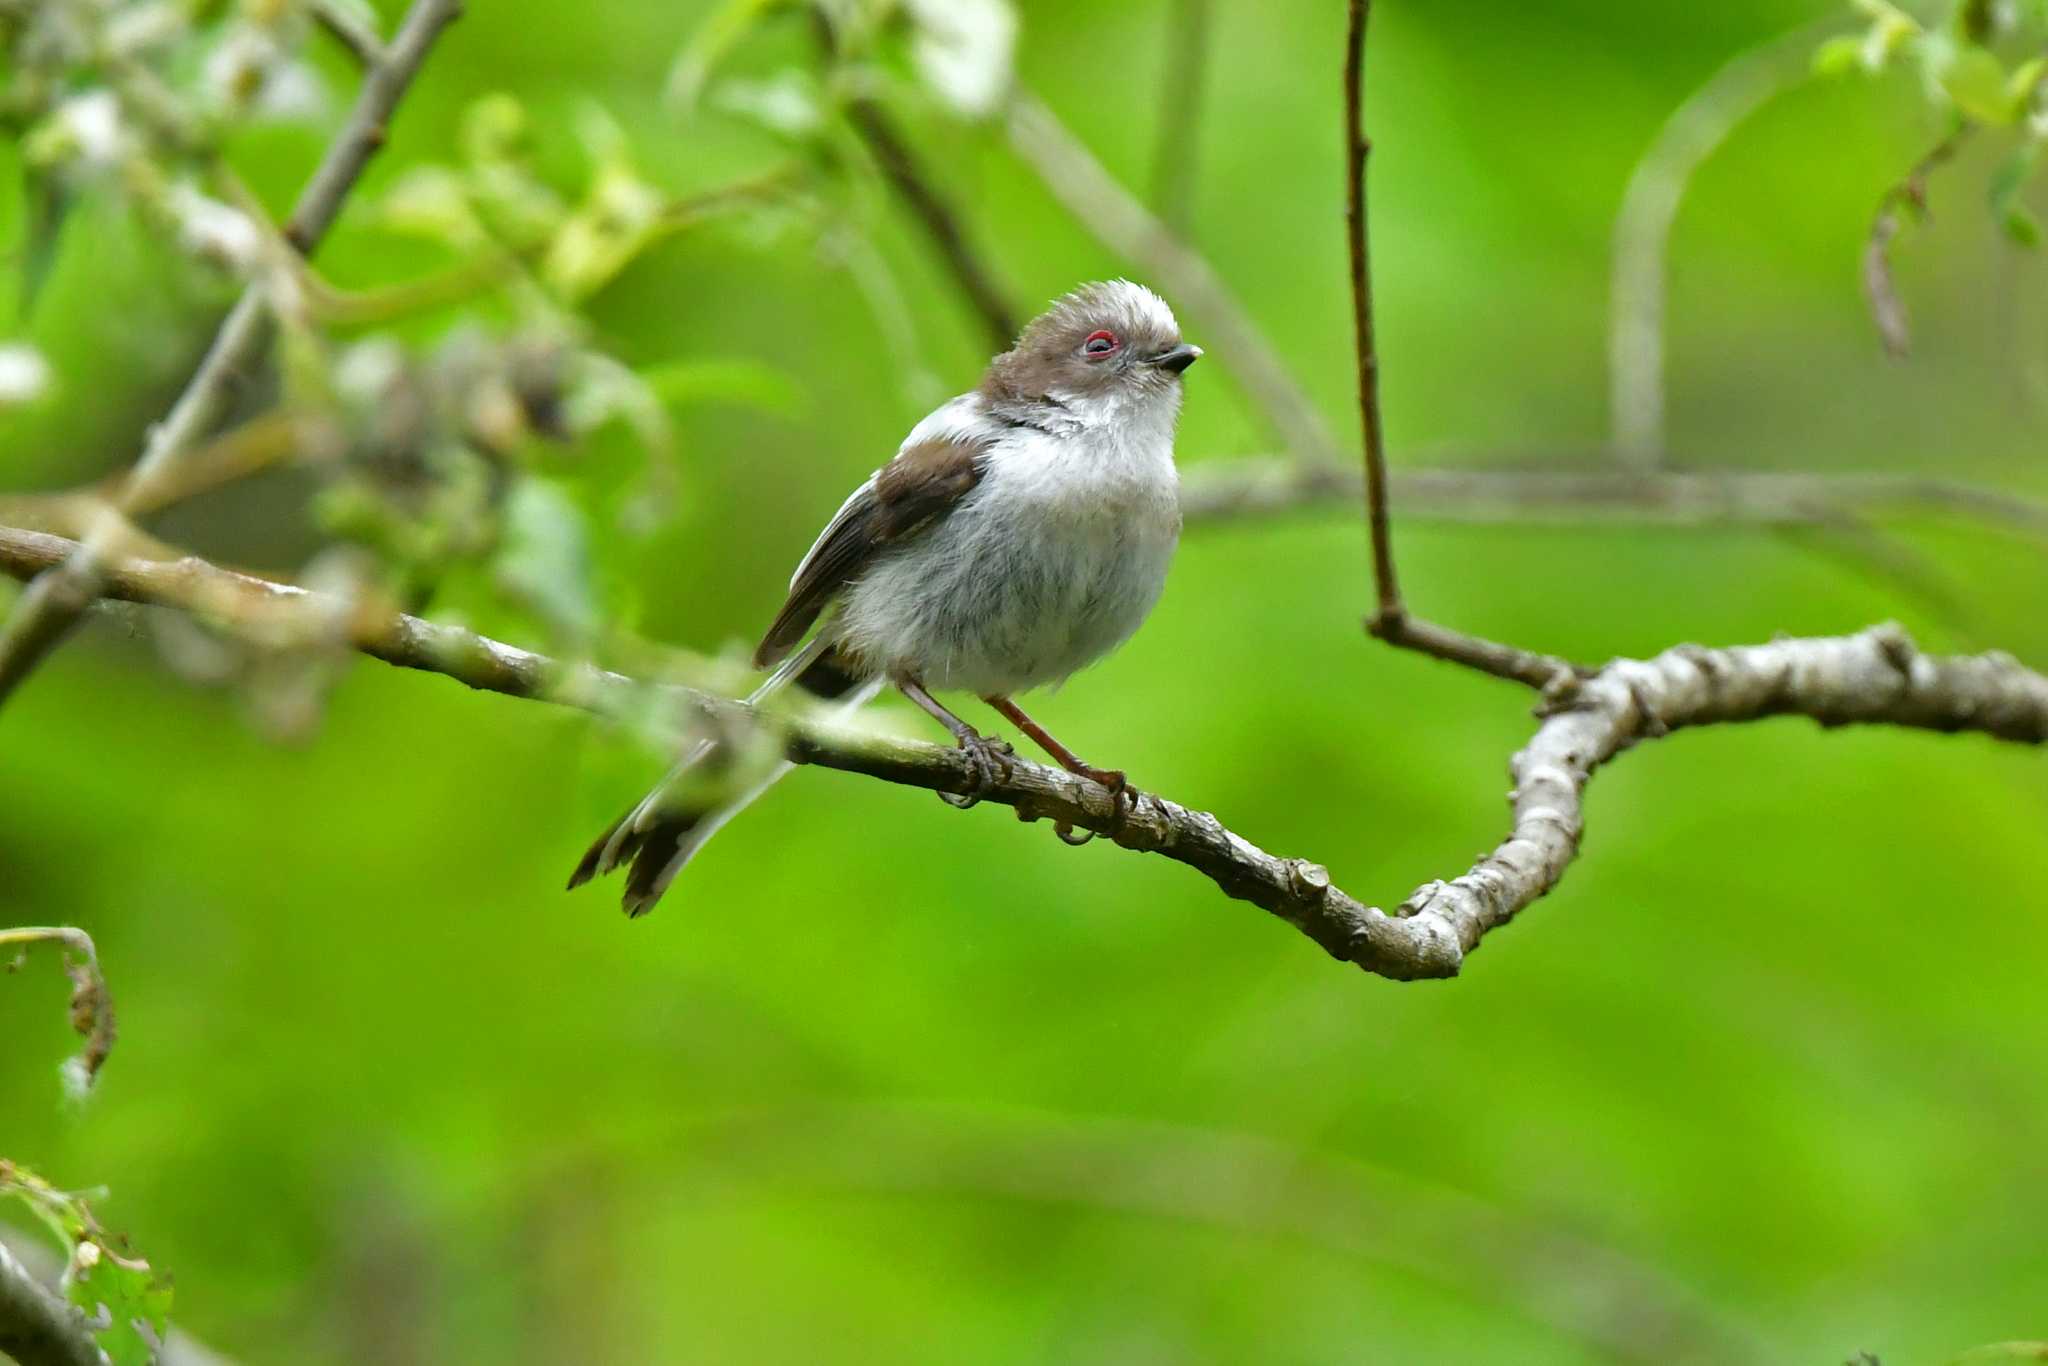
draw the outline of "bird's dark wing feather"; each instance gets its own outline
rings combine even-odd
[[[865,570],[879,553],[910,538],[948,513],[981,480],[989,441],[982,438],[946,438],[907,445],[847,500],[797,568],[787,599],[754,654],[755,667],[768,668],[788,655],[836,594]]]

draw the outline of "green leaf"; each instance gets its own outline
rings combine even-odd
[[[2007,74],[1999,60],[1984,48],[1973,46],[1957,46],[1948,50],[1944,59],[1936,63],[1934,73],[1939,87],[1964,115],[1980,123],[1997,126],[2009,125],[2014,119],[2013,108],[2007,93]]]
[[[2010,240],[2022,248],[2035,249],[2041,241],[2041,227],[2038,220],[2027,210],[2020,208],[2013,208],[2000,217],[2000,224]]]
[[[94,1336],[114,1366],[154,1366],[160,1353],[172,1299],[171,1287],[144,1260],[120,1256],[91,1236],[77,1244],[65,1287],[68,1298],[86,1315],[89,1322],[106,1325],[97,1329]]]
[[[73,198],[60,177],[50,169],[29,164],[24,167],[24,195],[27,219],[21,251],[22,270],[21,311],[24,316],[30,313],[55,260],[58,241]]]
[[[96,1221],[83,1194],[60,1190],[25,1168],[0,1159],[0,1197],[11,1196],[23,1202],[66,1249],[70,1257],[62,1282],[64,1293],[93,1326],[95,1340],[114,1366],[152,1366],[158,1359],[172,1302],[172,1287],[145,1260],[125,1254]]]
[[[2028,140],[2007,157],[1992,174],[1987,188],[1989,207],[2006,235],[2018,245],[2031,248],[2039,243],[2041,227],[2019,199],[2036,167],[2040,148],[2039,142]]]
[[[1816,49],[1812,62],[1812,69],[1815,75],[1823,77],[1838,77],[1846,74],[1861,64],[1865,40],[1859,35],[1839,35],[1824,42]]]
[[[541,262],[541,275],[560,296],[571,301],[585,299],[609,282],[659,236],[667,195],[641,176],[631,157],[625,134],[609,116],[593,108],[580,120],[579,131],[595,165],[584,198],[561,223]]]
[[[500,547],[494,565],[499,585],[557,625],[587,634],[595,624],[597,606],[592,580],[587,523],[583,511],[561,484],[530,476],[515,482],[504,505]]]
[[[2044,76],[2048,74],[2048,57],[2035,57],[2023,63],[2013,71],[2007,82],[2004,93],[2009,118],[2016,121],[2029,112]]]

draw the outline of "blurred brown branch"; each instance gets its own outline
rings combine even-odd
[[[1606,522],[1687,525],[1807,526],[1841,515],[1890,511],[1940,514],[1994,526],[2048,544],[2048,504],[1981,485],[1909,475],[1713,470],[1634,472],[1530,468],[1433,468],[1390,472],[1389,500],[1404,516],[1453,523]],[[1327,506],[1355,506],[1364,484],[1357,467],[1303,466],[1280,457],[1196,462],[1186,476],[1182,505],[1190,522],[1222,522]]]
[[[1203,329],[1199,339],[1226,365],[1289,453],[1311,462],[1334,463],[1339,450],[1319,412],[1213,266],[1180,239],[1111,174],[1076,135],[1040,99],[1021,89],[1011,99],[1008,127],[1011,145],[1076,219],[1109,246],[1142,267],[1150,282],[1167,294]]]
[[[1004,290],[984,256],[970,244],[969,235],[951,201],[937,187],[886,108],[873,96],[857,91],[845,97],[844,114],[894,192],[915,217],[954,282],[979,317],[995,353],[1009,349],[1018,331],[1015,315]],[[840,47],[830,6],[818,4],[811,7],[812,28],[827,59],[837,59]]]
[[[1849,637],[1794,639],[1722,650],[1683,645],[1645,661],[1622,659],[1552,687],[1535,738],[1514,760],[1513,829],[1500,847],[1454,881],[1426,883],[1389,914],[1346,895],[1314,862],[1271,855],[1228,829],[1216,816],[1147,793],[1133,811],[1105,786],[1017,757],[1007,778],[987,787],[961,750],[869,733],[842,719],[759,717],[763,724],[783,725],[788,759],[955,795],[977,791],[1028,820],[1047,820],[1096,832],[1128,850],[1158,854],[1196,868],[1231,896],[1251,902],[1290,922],[1338,958],[1395,980],[1454,975],[1479,940],[1553,887],[1578,847],[1581,790],[1595,768],[1630,745],[1684,726],[1804,713],[1829,726],[1863,721],[1945,731],[1969,729],[2028,744],[2048,741],[2048,679],[2002,655],[1922,656],[1897,627],[1883,626]],[[170,563],[128,562],[109,567],[104,592],[118,599],[197,612],[258,636],[342,631],[349,646],[397,666],[443,674],[471,687],[619,715],[636,709],[650,686],[589,665],[571,666],[464,630],[224,570],[191,557]],[[0,527],[0,569],[29,578],[76,553],[76,543],[42,533]],[[679,712],[755,719],[744,703],[664,684]]]
[[[122,532],[129,505],[147,502],[193,446],[204,440],[229,409],[234,392],[261,355],[269,335],[265,287],[260,282],[247,287],[221,326],[203,362],[162,422],[155,426],[112,514],[85,536],[76,557],[40,577],[21,597],[0,632],[0,703],[66,635],[98,593],[99,561]],[[461,13],[461,0],[417,0],[378,63],[367,68],[356,104],[299,196],[282,234],[302,255],[309,254],[330,227],[370,158],[384,145],[392,115],[440,32]]]

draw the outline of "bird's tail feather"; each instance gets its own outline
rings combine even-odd
[[[714,834],[789,772],[793,765],[783,760],[746,790],[708,809],[692,810],[665,802],[674,787],[720,747],[715,739],[695,741],[658,785],[595,839],[567,883],[571,890],[630,861],[622,902],[628,916],[639,917],[652,909],[679,873]],[[854,683],[832,657],[830,640],[818,637],[786,660],[747,698],[750,704],[760,703],[794,682],[839,701],[834,713],[849,713],[873,699],[883,685],[881,678]]]

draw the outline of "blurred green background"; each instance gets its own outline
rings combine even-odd
[[[0,711],[0,921],[77,924],[96,936],[119,1006],[122,1038],[90,1103],[66,1108],[51,1069],[71,1047],[50,962],[0,984],[0,1150],[65,1186],[109,1185],[99,1212],[177,1280],[176,1323],[246,1362],[1833,1361],[1935,1362],[1983,1341],[2048,1335],[2047,773],[2038,754],[1977,738],[1774,723],[1686,734],[1633,752],[1589,788],[1585,852],[1560,887],[1443,984],[1366,978],[1187,870],[852,776],[803,770],[716,842],[649,921],[620,918],[611,889],[559,890],[582,847],[660,762],[588,717],[358,661],[302,736],[274,743],[240,694],[179,679],[134,613],[100,619]],[[1386,0],[1371,37],[1372,202],[1387,408],[1396,464],[1598,464],[1611,225],[1629,171],[1668,112],[1731,55],[1834,7],[1780,0],[1693,5]],[[1883,357],[1858,292],[1858,258],[1877,198],[1941,131],[1908,74],[1799,85],[1741,126],[1692,183],[1672,244],[1670,392],[1674,457],[1696,467],[1924,473],[2048,495],[2040,444],[2043,262],[2006,244],[1982,202],[1993,149],[1967,149],[1897,253],[1918,345],[1904,364]],[[1504,763],[1532,726],[1519,690],[1370,642],[1363,532],[1349,505],[1189,532],[1159,612],[1129,648],[1033,708],[1069,743],[1384,905],[1465,867],[1504,831]],[[546,471],[598,518],[591,552],[605,611],[649,637],[713,654],[753,640],[812,531],[923,409],[845,254],[739,217],[664,240],[582,302],[596,344],[637,371],[744,364],[775,400],[676,402],[677,495],[649,534],[613,528],[641,467],[632,435],[611,429]],[[1355,425],[1341,221],[1340,6],[1213,0],[1212,56],[1193,115],[1166,67],[1181,4],[1029,0],[1018,37],[1018,72],[1129,185],[1151,187],[1162,120],[1188,120],[1193,235],[1348,444]],[[1947,611],[1810,536],[1728,527],[1397,525],[1406,587],[1417,610],[1473,631],[1584,659],[1905,621],[1924,645],[2048,657],[2040,546],[1968,522],[1904,517],[1887,524],[1950,577]],[[666,73],[707,5],[476,3],[434,54],[359,204],[416,164],[456,160],[464,109],[497,90],[524,102],[543,163],[574,182],[586,109],[609,111],[649,181],[682,193],[767,167],[782,153],[743,121],[664,106]],[[175,261],[112,199],[75,209],[34,310],[0,313],[58,372],[50,400],[0,415],[0,474],[9,490],[51,489],[121,469],[189,372],[233,286]],[[1141,271],[1067,216],[993,131],[908,99],[895,110],[1024,312],[1081,280]],[[874,268],[895,281],[914,358],[952,392],[973,382],[988,348],[918,232],[869,178],[841,197]],[[319,548],[302,481],[280,474],[180,507],[157,530],[233,561],[289,569]],[[1183,465],[1272,449],[1219,355],[1190,374]],[[348,214],[318,262],[351,288],[411,278],[447,256]],[[335,121],[243,132],[230,158],[273,207],[286,204]],[[477,572],[454,572],[433,607],[535,643]],[[761,78],[807,59],[803,29],[781,24],[738,45],[730,66]],[[501,308],[489,299],[403,323],[414,340]],[[0,243],[20,243],[27,207],[0,192]]]

